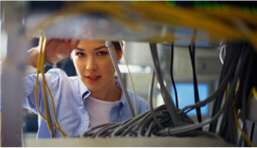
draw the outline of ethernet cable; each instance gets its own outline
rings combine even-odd
[[[47,100],[45,100],[45,96],[44,94],[44,98],[46,117],[44,117],[44,116],[41,112],[38,105],[38,101],[37,96],[38,98],[38,91],[37,93],[38,89],[39,69],[41,69],[43,59],[42,61],[42,50],[45,50],[43,49],[42,49],[44,45],[42,44],[46,43],[45,39],[44,38],[40,38],[40,43],[39,48],[40,46],[40,51],[38,55],[37,68],[36,82],[35,87],[35,99],[36,105],[38,112],[41,116],[47,123],[49,130],[52,136],[53,137],[54,137],[53,132],[52,125],[53,127],[52,123],[49,122],[49,120],[51,121],[51,118],[50,120],[49,118],[50,114],[49,113],[49,108],[45,106],[47,105],[48,107],[48,104],[46,104]],[[44,92],[45,94],[45,91]]]
[[[106,126],[99,130],[101,132],[93,133],[89,133],[88,137],[156,137],[179,136],[197,136],[202,135],[217,138],[218,135],[214,136],[213,137],[213,133],[196,130],[206,125],[214,123],[223,113],[223,117],[219,135],[223,138],[227,141],[234,144],[234,133],[235,133],[233,125],[235,124],[234,119],[237,120],[238,117],[234,115],[235,110],[231,105],[233,101],[243,104],[240,106],[245,106],[245,103],[241,103],[242,101],[244,102],[248,99],[240,99],[243,98],[247,98],[250,96],[244,97],[245,95],[240,95],[243,89],[243,94],[249,89],[245,86],[248,84],[250,76],[253,63],[252,58],[254,54],[250,54],[249,50],[242,46],[234,45],[236,46],[231,46],[227,49],[227,53],[224,61],[222,73],[220,77],[220,84],[218,88],[212,96],[213,98],[207,101],[212,101],[217,99],[217,97],[225,95],[225,99],[224,102],[211,118],[199,123],[193,123],[186,115],[184,111],[175,108],[175,112],[179,112],[180,122],[178,126],[175,125],[173,121],[167,108],[171,106],[165,104],[154,109],[153,115],[150,110],[136,117],[115,125]],[[153,61],[157,61],[156,57],[159,56],[154,52]],[[242,130],[242,134],[246,140],[248,139],[244,135],[245,132]],[[201,105],[197,105],[192,107],[201,107]],[[158,126],[158,121],[163,127]],[[241,111],[245,111],[245,109],[242,107]],[[155,121],[154,116],[157,118],[157,122]],[[237,91],[239,95],[235,95]],[[250,144],[249,140],[246,142]],[[238,49],[234,47],[240,47]],[[155,68],[157,62],[155,62]],[[244,116],[243,112],[241,115]],[[188,109],[193,109],[189,107]]]
[[[256,43],[254,42],[256,37],[253,29],[250,29],[251,35],[247,35],[242,33],[239,28],[235,23],[235,18],[241,20],[250,25],[256,26],[256,15],[251,15],[244,13],[242,9],[230,6],[230,10],[229,13],[225,11],[210,11],[191,9],[185,9],[181,7],[170,7],[163,3],[153,2],[147,4],[143,3],[116,3],[85,2],[66,7],[46,18],[46,20],[53,19],[59,16],[64,16],[64,18],[69,18],[74,15],[87,14],[97,12],[105,14],[109,16],[123,26],[134,32],[143,28],[148,28],[158,32],[158,27],[152,28],[146,25],[141,25],[147,23],[156,25],[157,26],[163,26],[164,24],[171,28],[184,26],[184,27],[196,29],[205,31],[210,34],[210,41],[216,41],[222,38],[229,40],[241,39],[245,37],[249,39],[256,48]],[[39,24],[39,28],[46,29],[52,25],[57,22],[53,21],[49,23],[49,21],[42,20]],[[135,21],[131,15],[135,14],[140,17],[141,21]],[[156,33],[155,39],[159,38],[160,33]],[[163,41],[166,41],[165,36]]]
[[[223,45],[220,47],[219,58],[221,63],[224,64],[224,61],[223,58],[224,60],[223,55],[227,54],[226,53],[226,47],[227,46]]]
[[[124,46],[123,44],[122,46],[122,42],[119,42],[123,55],[125,62],[127,67],[130,80],[132,88],[133,94],[134,104],[135,112],[135,116],[139,115],[138,114],[137,106],[136,101],[135,92],[134,85],[131,73],[128,66],[128,62],[127,62],[125,54],[124,54],[125,42],[123,42]]]
[[[168,129],[168,132],[172,134],[176,134],[185,132],[202,127],[203,126],[212,122],[218,118],[225,110],[231,101],[232,100],[233,100],[235,88],[236,88],[237,80],[239,78],[240,74],[242,74],[244,66],[245,66],[245,62],[246,62],[248,57],[246,52],[246,54],[241,58],[243,58],[238,69],[238,71],[233,79],[234,80],[231,85],[231,87],[228,94],[228,98],[227,100],[219,111],[215,116],[208,120],[206,120],[200,123],[196,124],[183,126],[177,127],[172,128]]]
[[[171,43],[171,54],[170,69],[170,75],[172,84],[174,91],[175,97],[176,105],[177,109],[179,107],[178,98],[177,91],[174,78],[173,75],[173,67],[174,53],[174,43]]]
[[[197,107],[200,107],[205,105],[211,101],[215,99],[215,97],[219,95],[225,88],[226,87],[229,80],[233,74],[234,71],[232,70],[235,70],[236,65],[238,61],[234,61],[236,62],[233,62],[229,68],[229,72],[225,77],[224,79],[221,83],[218,89],[210,96],[204,100],[197,103],[193,105],[189,105],[185,107],[182,109],[181,109],[180,113],[186,111],[184,110],[190,109],[187,112]],[[237,56],[241,53],[236,52],[234,53],[238,55]]]
[[[45,80],[46,82],[44,75],[42,75],[43,93],[45,108],[47,123],[49,129],[52,136],[53,137],[55,137],[53,130],[52,120],[51,117],[49,108],[48,104],[49,104],[47,99],[46,86]],[[45,38],[43,38],[43,49],[41,55],[42,56],[41,59],[42,59],[41,64],[39,68],[41,69],[42,74],[46,73],[44,72],[44,68],[45,52],[45,48],[47,39]]]
[[[163,128],[163,127],[159,121],[158,120],[155,114],[155,112],[153,106],[153,95],[152,97],[153,93],[153,89],[155,77],[155,72],[153,69],[151,83],[149,89],[148,100],[150,108],[150,111],[153,118],[156,123],[159,127],[159,128]]]
[[[236,54],[237,51],[239,51],[239,50],[233,51],[234,46],[230,47],[232,45],[230,44],[226,45],[227,44],[221,45],[225,48],[227,53],[225,57],[224,58],[224,64],[223,64],[219,80],[218,88],[220,86],[223,81],[225,76],[231,68],[231,66],[234,61],[233,59],[235,58],[239,58],[239,54]],[[223,93],[224,91],[220,92],[215,98],[214,103],[212,111],[212,113],[211,117],[213,117],[217,112],[220,108],[221,104],[223,100]],[[217,123],[217,121],[215,121],[210,124],[210,126],[209,131],[214,132],[216,131]],[[241,47],[242,46],[234,45],[237,47]]]
[[[108,50],[110,54],[111,59],[113,63],[115,69],[118,75],[119,80],[121,85],[122,91],[124,92],[127,103],[132,117],[135,117],[135,113],[134,111],[129,97],[128,94],[125,84],[123,82],[122,76],[120,70],[119,70],[117,61],[113,53],[113,49],[112,48],[111,43],[110,41],[106,41],[105,44],[108,49]]]
[[[152,114],[151,110],[147,111],[144,113],[121,123],[103,125],[96,133],[93,133],[92,130],[89,132],[85,132],[84,136],[89,137],[152,137],[156,137],[160,136],[164,137],[169,136],[192,136],[203,135],[210,136],[213,134],[196,130],[199,128],[216,121],[221,114],[228,112],[229,106],[235,97],[235,93],[238,89],[238,80],[244,73],[245,65],[248,63],[253,63],[249,59],[249,51],[241,52],[243,50],[235,50],[235,51],[228,49],[228,53],[225,58],[224,67],[229,66],[225,73],[223,70],[223,75],[219,87],[216,91],[214,98],[224,93],[224,89],[228,88],[228,84],[231,83],[229,90],[227,94],[227,99],[225,99],[224,103],[218,111],[213,117],[209,119],[199,123],[194,124],[192,120],[182,111],[174,107],[174,114],[179,113],[179,124],[175,126],[175,122],[170,114],[169,108],[171,108],[170,104],[165,104],[158,107],[153,111],[154,115]],[[157,65],[157,60],[158,62],[156,51],[156,44],[153,44],[152,50],[152,54],[154,63],[155,70],[160,77],[161,77],[159,69]],[[158,122],[157,123],[153,117],[156,116]],[[164,93],[162,91],[163,97],[167,97]],[[159,126],[158,121],[163,127],[163,128]],[[228,118],[229,121],[233,118]],[[151,83],[153,85],[153,78]],[[238,60],[232,60],[236,58]],[[242,83],[245,85],[247,83]],[[249,70],[246,72],[249,73]],[[226,116],[226,114],[223,115]]]
[[[157,47],[155,43],[150,43],[150,47],[151,55],[153,60],[155,72],[156,72],[157,80],[159,81],[161,88],[161,93],[166,106],[167,106],[167,110],[168,110],[172,120],[173,121],[175,126],[177,126],[179,125],[179,121],[181,121],[179,114],[177,113],[175,108],[176,108],[173,101],[172,101],[171,97],[167,91],[163,83],[163,79],[161,75],[159,62],[158,58]]]
[[[197,77],[195,67],[195,41],[191,41],[193,42],[191,44],[193,45],[189,45],[189,52],[191,61],[192,69],[193,76],[194,92],[194,97],[195,103],[196,103],[200,101],[199,97],[198,86]],[[201,112],[200,108],[196,108],[196,111],[198,122],[201,122],[202,120]],[[194,30],[194,37],[196,33],[195,32]]]
[[[235,103],[235,99],[233,102],[233,111],[235,119],[236,125],[236,126],[242,134],[244,138],[251,147],[255,147],[252,141],[248,138],[246,134],[239,125],[239,120],[236,112]]]
[[[57,128],[57,130],[61,132],[61,134],[65,137],[67,136],[60,128],[56,115],[55,107],[53,97],[49,87],[45,79],[45,77],[44,72],[45,74],[44,64],[47,63],[45,59],[45,52],[47,40],[47,38],[45,38],[45,41],[42,54],[43,56],[41,64],[42,64],[41,67],[41,72],[43,75],[42,74],[43,84],[44,94],[44,98],[46,98],[45,100],[47,100],[47,98],[45,89],[46,87],[48,91],[50,96],[52,105],[53,113],[55,121]],[[52,123],[51,120],[48,121],[51,122],[50,124],[52,124]],[[48,117],[51,119],[51,116]]]
[[[39,47],[40,49],[38,54],[37,69],[36,81],[35,88],[35,97],[36,107],[40,116],[46,121],[50,132],[53,138],[54,137],[56,136],[53,133],[53,127],[56,128],[64,137],[68,136],[60,129],[59,123],[58,123],[55,111],[54,103],[52,95],[48,85],[47,86],[47,81],[46,83],[44,75],[45,51],[45,47],[47,42],[47,38],[41,37],[40,39],[40,43]],[[44,99],[44,103],[46,115],[46,117],[43,115],[39,108],[38,103],[38,90],[39,74],[39,70],[41,71],[42,77],[43,91]],[[49,109],[48,106],[48,104],[46,92],[46,87],[51,97],[53,111],[56,124],[57,125],[52,124],[52,122]]]

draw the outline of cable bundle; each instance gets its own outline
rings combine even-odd
[[[151,43],[150,45],[152,56],[154,63],[154,70],[149,93],[149,100],[150,110],[142,114],[121,123],[109,123],[89,128],[82,136],[85,137],[94,137],[92,138],[101,137],[154,137],[161,136],[159,137],[174,136],[196,136],[201,135],[218,137],[210,133],[216,133],[218,117],[223,114],[221,121],[221,126],[217,134],[228,142],[233,144],[237,144],[237,128],[241,132],[244,139],[250,146],[254,146],[250,139],[246,136],[244,124],[247,116],[246,113],[247,112],[246,108],[247,103],[252,96],[256,98],[256,69],[253,64],[257,62],[257,56],[252,47],[247,42],[241,42],[239,43],[230,43],[226,44],[226,53],[218,87],[215,92],[203,101],[198,102],[195,104],[187,106],[180,110],[174,106],[174,104],[170,96],[167,92],[164,86],[158,63],[159,64],[156,44]],[[212,101],[215,101],[211,118],[199,123],[195,123],[185,114],[194,109],[204,106]],[[154,109],[152,103],[152,92],[155,73],[156,75],[161,87],[161,91],[165,104]],[[201,131],[199,128],[210,123],[210,132]],[[243,123],[243,128],[240,127],[238,116],[239,112],[241,112],[241,116]]]
[[[184,113],[179,113],[179,109],[175,107],[174,103],[171,98],[163,83],[163,80],[161,74],[156,44],[150,44],[151,52],[154,64],[154,70],[152,80],[149,93],[149,98],[150,110],[144,113],[121,123],[109,123],[89,128],[82,136],[85,137],[94,137],[92,138],[99,137],[130,137],[128,136],[137,137],[153,137],[160,136],[164,137],[169,136],[175,136],[170,132],[170,128],[185,125],[193,124],[193,121]],[[155,72],[161,87],[161,93],[163,97],[165,104],[154,109],[153,108],[152,99],[153,85],[155,76]],[[199,131],[193,129],[193,130],[189,132],[193,135],[198,135]],[[176,134],[176,136],[183,136],[184,132],[179,133],[181,134]],[[189,136],[190,134],[185,134]]]
[[[45,62],[45,51],[47,40],[47,38],[43,37],[41,37],[40,40],[39,51],[38,55],[37,68],[36,80],[35,89],[35,97],[36,107],[40,115],[47,123],[48,128],[51,134],[52,138],[56,138],[55,137],[53,130],[53,126],[56,129],[65,137],[67,136],[61,129],[57,120],[54,104],[53,96],[52,95],[48,85],[45,79],[45,68],[44,70]],[[45,117],[42,113],[39,108],[38,103],[38,90],[39,76],[40,70],[42,75],[43,92],[45,112]],[[55,121],[56,125],[52,123],[52,121],[49,108],[46,89],[47,89],[51,98],[52,107]]]
[[[151,42],[172,42],[183,39],[187,40],[191,38],[194,34],[180,34],[177,36],[172,35],[175,29],[187,29],[200,31],[195,38],[199,41],[204,41],[216,43],[222,40],[232,41],[239,40],[248,40],[254,47],[257,52],[256,31],[257,25],[256,21],[257,17],[256,13],[245,13],[243,6],[239,7],[231,5],[227,9],[219,8],[219,10],[210,8],[210,10],[175,6],[167,5],[166,2],[120,2],[94,2],[86,2],[74,3],[51,14],[50,16],[43,19],[34,27],[29,31],[31,35],[37,35],[34,33],[45,31],[49,28],[58,23],[62,23],[59,18],[62,16],[63,20],[76,16],[95,14],[103,14],[109,20],[121,26],[124,30],[116,28],[115,32],[112,32],[105,34],[101,37],[97,34],[92,34],[94,38],[105,40],[129,40]],[[74,37],[72,34],[65,37],[69,38]],[[85,38],[85,36],[75,36],[79,38]],[[114,28],[106,28],[106,30],[111,30]],[[200,35],[205,35],[204,38]],[[120,32],[119,35],[115,33]],[[252,5],[255,6],[256,2]],[[205,34],[201,33],[202,30]],[[79,26],[82,28],[85,26]],[[97,30],[99,28],[93,28]],[[124,36],[120,35],[124,33]]]
[[[165,105],[164,105],[157,107],[154,111],[155,116],[158,120],[157,124],[155,121],[151,113],[151,111],[148,111],[142,114],[121,123],[108,123],[93,127],[89,128],[83,135],[80,136],[87,137],[97,138],[102,137],[155,137],[159,136],[163,137],[172,136],[167,127],[174,127],[174,123],[171,119],[168,111]],[[192,124],[193,122],[186,114],[182,114],[184,115],[181,115],[182,121],[188,124]],[[159,127],[158,122],[159,124],[163,127]],[[178,108],[177,111],[178,113]],[[194,134],[193,132],[192,135]]]
[[[217,113],[223,101],[228,102],[228,104],[224,110],[224,112],[219,130],[217,131],[220,136],[230,143],[237,144],[241,145],[238,140],[238,135],[237,131],[240,131],[247,144],[243,146],[254,146],[251,140],[253,139],[248,138],[245,133],[246,131],[247,107],[248,103],[253,95],[251,90],[257,86],[256,74],[257,74],[256,70],[257,56],[253,49],[251,45],[246,42],[242,42],[240,43],[232,43],[226,44],[226,55],[221,75],[220,80],[224,80],[224,75],[229,72],[229,68],[233,63],[237,63],[237,66],[234,71],[235,72],[230,79],[226,89],[216,98],[213,110],[213,114]],[[210,127],[211,133],[216,131],[217,122],[213,122]],[[243,128],[240,127],[238,114],[240,114]],[[241,54],[235,56],[236,52],[241,53]],[[224,95],[225,100],[222,99]]]

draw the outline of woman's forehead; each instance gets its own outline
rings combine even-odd
[[[93,48],[101,46],[105,46],[105,41],[97,40],[80,40],[78,47],[81,48],[86,49]]]

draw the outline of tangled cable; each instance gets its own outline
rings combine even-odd
[[[151,137],[164,136],[162,137],[171,136],[175,135],[170,132],[169,128],[185,125],[189,125],[195,123],[184,113],[179,114],[179,109],[175,107],[174,103],[172,100],[163,83],[163,80],[161,74],[156,44],[150,43],[151,54],[153,59],[154,67],[153,75],[151,85],[149,89],[149,96],[150,110],[142,114],[125,121],[121,123],[109,123],[96,126],[90,128],[80,136],[85,137],[91,137],[95,138],[104,137]],[[153,107],[152,100],[153,85],[155,76],[156,75],[161,87],[161,93],[163,97],[165,104],[154,109]],[[192,129],[189,135],[199,135],[200,131]],[[183,136],[183,132],[175,136]]]
[[[167,92],[164,86],[160,70],[156,43],[150,43],[150,47],[154,69],[151,84],[149,88],[149,100],[150,110],[142,114],[120,123],[109,123],[92,127],[82,134],[81,137],[90,137],[94,138],[105,137],[156,137],[179,136],[200,136],[198,135],[212,136],[222,138],[228,142],[236,145],[238,136],[235,128],[238,128],[245,140],[244,146],[248,146],[246,145],[254,146],[250,139],[246,134],[245,127],[247,109],[246,105],[251,97],[256,97],[256,79],[254,70],[255,68],[253,63],[257,63],[257,55],[254,51],[253,47],[247,42],[239,42],[235,43],[226,43],[226,53],[219,82],[219,86],[215,92],[204,100],[192,105],[188,105],[181,110],[175,107],[173,102],[170,96]],[[212,115],[212,117],[199,123],[195,123],[185,114],[190,110],[204,106],[214,100],[214,105]],[[154,109],[153,106],[152,96],[155,73],[161,87],[161,93],[164,100],[165,104]],[[200,128],[208,124],[210,124],[209,132],[200,130]],[[218,133],[216,133],[217,125],[218,127],[217,121],[222,114],[221,123]],[[243,127],[242,129],[240,126],[238,115],[241,112]]]

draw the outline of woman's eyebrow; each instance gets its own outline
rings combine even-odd
[[[104,45],[99,47],[98,47],[93,50],[99,50],[103,48],[108,48]],[[76,47],[75,49],[82,51],[86,51],[84,49]]]
[[[104,45],[99,47],[98,47],[93,50],[98,50],[104,48],[108,48]]]
[[[85,50],[77,47],[75,49],[82,51],[83,51]]]

